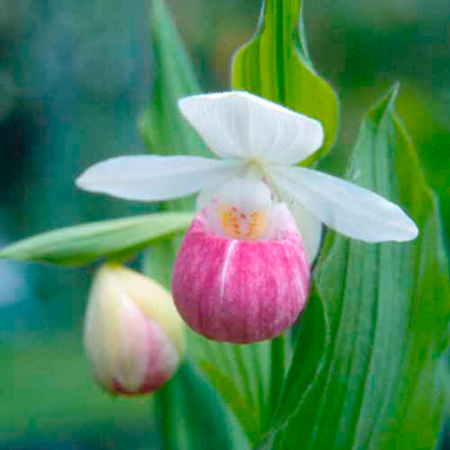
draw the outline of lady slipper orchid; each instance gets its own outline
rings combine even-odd
[[[309,284],[309,266],[316,256],[319,248],[323,224],[347,236],[369,242],[412,240],[419,233],[413,221],[397,206],[375,193],[329,175],[297,165],[321,147],[323,140],[323,129],[319,122],[249,93],[235,92],[201,95],[184,98],[179,103],[180,110],[210,148],[221,159],[212,159],[194,156],[134,156],[113,158],[94,165],[78,178],[77,186],[88,191],[104,193],[126,199],[152,201],[169,200],[201,191],[201,207],[184,240],[174,268],[173,290],[175,302],[182,316],[192,328],[209,338],[234,342],[251,342],[275,336],[294,322],[306,301]]]
[[[296,224],[284,203],[272,204],[268,187],[261,182],[256,183],[232,180],[218,195],[214,200],[197,215],[186,235],[176,260],[173,276],[173,294],[178,310],[191,328],[210,339],[238,343],[250,343],[274,337],[293,324],[306,302],[310,279],[310,268]]]
[[[120,266],[106,264],[97,272],[89,297],[84,330],[84,344],[95,376],[100,385],[111,392],[126,395],[137,395],[157,390],[171,378],[180,363],[184,348],[184,339],[183,322],[172,302],[169,292],[152,280],[138,273]]]

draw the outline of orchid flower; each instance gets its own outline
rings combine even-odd
[[[407,241],[415,238],[419,232],[413,221],[397,206],[377,194],[335,177],[297,165],[321,147],[323,140],[323,129],[319,122],[264,99],[245,92],[235,92],[192,96],[180,100],[179,105],[181,111],[209,147],[221,159],[211,159],[194,156],[126,156],[109,159],[91,167],[77,179],[77,185],[87,191],[104,193],[124,199],[147,201],[162,201],[181,197],[201,191],[211,191],[251,169],[255,170],[281,197],[293,205],[298,227],[302,235],[311,260],[316,256],[320,239],[322,223],[346,236],[368,242],[395,241]]]
[[[195,156],[130,156],[113,158],[94,165],[78,178],[77,185],[84,190],[103,193],[126,199],[149,201],[168,200],[199,192],[200,211],[187,234],[175,265],[173,285],[174,300],[182,316],[192,328],[210,338],[235,342],[251,342],[275,336],[292,323],[304,306],[308,294],[310,265],[316,256],[320,245],[323,224],[346,236],[368,242],[413,240],[418,234],[417,226],[399,207],[373,192],[327,174],[297,165],[320,148],[323,142],[323,129],[319,122],[274,103],[246,92],[235,91],[226,93],[198,95],[181,99],[178,104],[182,113],[218,158],[214,159]]]

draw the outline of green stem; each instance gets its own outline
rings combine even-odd
[[[159,433],[161,444],[160,448],[164,450],[188,450],[190,448],[190,432],[185,413],[186,408],[184,396],[184,380],[189,374],[188,362],[184,361],[177,374],[155,394],[156,409],[155,409]]]
[[[156,417],[157,417],[158,428],[161,446],[164,450],[175,450],[173,439],[172,440],[171,418],[172,410],[171,412],[172,395],[170,383],[161,389],[160,389],[155,396]]]
[[[283,334],[272,340],[271,349],[271,375],[270,379],[269,402],[268,415],[266,419],[266,424],[268,425],[276,409],[281,393],[283,386],[285,374],[285,360],[286,356],[285,351],[285,334]]]

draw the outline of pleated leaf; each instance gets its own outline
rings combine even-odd
[[[347,179],[381,194],[405,208],[419,226],[420,234],[416,240],[408,243],[365,244],[330,233],[317,268],[315,292],[311,304],[323,302],[328,323],[326,339],[321,342],[326,353],[307,383],[288,376],[279,410],[273,422],[273,428],[260,448],[321,450],[328,449],[405,450],[434,448],[442,422],[444,395],[442,354],[448,344],[448,327],[450,315],[450,292],[448,263],[444,248],[437,203],[426,183],[419,166],[415,150],[394,110],[395,90],[365,116]],[[299,338],[290,374],[301,374],[303,364],[308,371],[309,360],[320,353],[307,334],[303,332]],[[317,310],[309,305],[304,320],[313,321]]]
[[[259,441],[268,419],[267,414],[270,413],[269,404],[270,380],[270,341],[243,346],[209,341],[192,333],[190,337],[190,350],[209,380],[214,385],[224,401],[228,404],[242,426],[250,442],[254,445]]]
[[[304,30],[301,10],[302,4],[301,0],[265,0],[262,9],[260,22],[255,36],[235,54],[232,71],[232,80],[233,88],[252,92],[275,102],[280,103],[296,111],[319,120],[323,125],[325,132],[324,146],[307,161],[311,162],[327,152],[335,140],[338,123],[338,104],[336,96],[332,89],[315,71],[308,53]]]
[[[161,439],[164,443],[160,448],[167,450],[209,450],[213,448],[224,450],[232,450],[236,448],[245,450],[249,448],[245,435],[235,425],[235,421],[225,408],[223,403],[218,400],[212,387],[188,360],[186,361],[172,380],[159,390],[156,396],[156,415],[159,420]]]

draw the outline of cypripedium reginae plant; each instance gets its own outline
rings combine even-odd
[[[164,385],[172,376],[179,366],[184,350],[184,324],[174,306],[169,292],[154,281],[138,273],[119,265],[105,264],[97,272],[89,297],[86,315],[84,334],[84,344],[95,377],[101,386],[111,392],[126,395],[135,395],[155,391]]]
[[[211,339],[242,343],[254,342],[274,337],[293,324],[307,301],[310,279],[310,266],[319,249],[323,224],[346,236],[369,242],[414,240],[418,233],[416,225],[398,206],[370,191],[332,176],[298,165],[321,147],[323,140],[323,129],[319,122],[252,94],[236,91],[226,93],[199,95],[179,100],[180,110],[210,148],[221,159],[212,159],[190,156],[134,156],[113,158],[94,165],[78,178],[77,186],[88,191],[104,193],[126,199],[149,201],[167,200],[199,192],[199,211],[186,235],[175,264],[173,279],[173,296],[180,314],[193,329]]]

